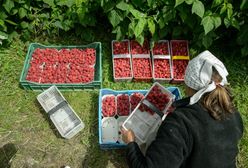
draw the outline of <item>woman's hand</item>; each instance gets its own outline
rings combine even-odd
[[[123,143],[124,142],[127,144],[131,142],[134,142],[135,141],[135,137],[134,133],[131,129],[127,130],[125,130],[122,126],[121,131]]]

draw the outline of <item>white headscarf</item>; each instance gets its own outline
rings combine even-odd
[[[211,81],[212,75],[212,67],[214,67],[222,78],[220,85],[224,86],[227,82],[226,76],[227,78],[228,73],[223,63],[211,53],[210,52],[206,50],[198,55],[198,56],[189,61],[188,66],[187,66],[184,80],[186,85],[191,88],[198,91],[190,98],[190,105],[194,104],[199,101],[203,94],[209,92],[213,91],[216,87],[215,81]]]

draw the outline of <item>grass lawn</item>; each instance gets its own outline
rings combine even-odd
[[[86,125],[85,129],[76,136],[70,140],[66,140],[61,137],[49,119],[36,100],[36,96],[41,92],[27,91],[23,90],[19,85],[19,80],[27,50],[29,42],[25,43],[19,40],[15,40],[9,48],[0,48],[0,149],[0,167],[5,167],[8,159],[11,163],[11,167],[17,168],[26,167],[49,168],[53,167],[57,168],[67,164],[73,168],[87,167],[92,168],[122,168],[127,167],[125,160],[125,150],[112,150],[104,151],[99,148],[98,139],[98,118],[97,113],[98,101],[98,91],[86,91],[62,92],[65,97]],[[226,55],[229,51],[222,51],[214,48],[212,52],[221,57],[230,72],[229,79],[235,95],[235,102],[242,115],[245,127],[244,135],[240,143],[240,153],[238,157],[238,167],[247,167],[248,163],[248,137],[247,133],[248,115],[248,77],[247,60],[233,57]],[[102,42],[103,60],[103,88],[109,88],[118,90],[129,89],[148,89],[153,83],[114,83],[112,77],[111,46],[111,38],[103,35],[97,37],[96,41]],[[37,38],[30,42],[38,42],[46,45],[51,44],[57,45],[62,44],[66,45],[81,44],[87,44],[86,42],[82,42],[72,37],[65,39],[51,38],[53,39]],[[195,53],[193,49],[190,53]],[[164,85],[169,87],[169,84]],[[175,85],[181,87],[181,85]]]

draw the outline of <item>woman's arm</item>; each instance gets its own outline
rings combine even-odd
[[[147,150],[145,157],[140,150],[139,146],[134,142],[129,142],[127,148],[127,160],[129,167],[134,168],[158,168],[163,167],[175,168],[179,167],[183,164],[190,152],[192,147],[192,139],[187,128],[187,125],[185,121],[175,113],[169,114],[160,127],[155,140],[151,144]]]

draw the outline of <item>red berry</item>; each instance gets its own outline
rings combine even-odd
[[[152,78],[151,65],[151,63],[150,58],[134,58],[132,59],[133,67],[133,72],[134,78],[143,78],[148,79]]]
[[[117,41],[113,42],[113,47],[112,45],[113,49],[112,47],[113,53],[114,55],[125,54],[129,54],[129,45],[128,41],[122,41],[120,42]]]
[[[149,49],[149,44],[147,40],[144,41],[143,46],[140,45],[137,41],[133,40],[131,42],[131,54],[149,54],[150,48]]]
[[[162,41],[160,42],[155,42],[153,49],[153,55],[169,55],[169,52],[168,41]]]
[[[114,76],[115,78],[119,78],[132,77],[131,70],[130,58],[114,58]]]
[[[116,103],[115,96],[107,96],[103,98],[102,101],[102,113],[104,117],[113,117],[116,113]]]

